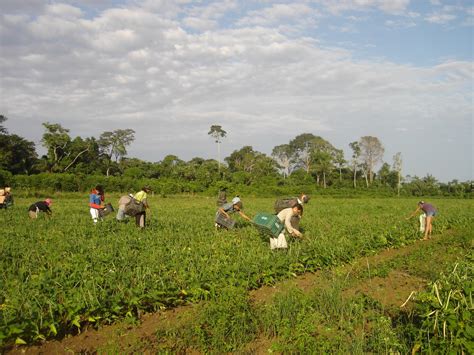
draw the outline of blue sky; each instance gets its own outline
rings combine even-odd
[[[450,0],[383,0],[219,1],[85,0],[79,1],[1,0],[0,11],[0,112],[8,117],[7,129],[35,142],[41,152],[42,121],[57,122],[70,129],[71,136],[98,136],[104,131],[122,128],[135,128],[137,138],[129,150],[130,155],[157,162],[170,153],[186,160],[196,157],[216,158],[215,146],[207,133],[211,124],[220,124],[228,133],[222,147],[224,157],[245,144],[269,155],[274,146],[286,143],[300,133],[309,132],[323,137],[350,156],[349,143],[365,135],[378,136],[385,148],[384,161],[391,164],[394,153],[402,152],[404,174],[422,176],[430,173],[442,181],[473,179],[473,39],[474,9],[472,1]]]

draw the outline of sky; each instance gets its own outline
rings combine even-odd
[[[384,161],[391,165],[396,152],[402,153],[404,175],[423,177],[429,174],[444,182],[456,179],[463,181],[474,179],[473,124],[473,40],[474,6],[471,0],[329,0],[258,1],[226,0],[215,1],[161,0],[43,0],[0,0],[0,113],[9,118],[4,124],[9,131],[34,142],[40,154],[45,153],[41,143],[44,122],[57,123],[70,130],[71,137],[98,137],[105,131],[133,128],[136,138],[127,155],[156,163],[171,153],[186,161],[196,157],[217,159],[216,143],[208,134],[211,125],[220,125],[228,133],[221,144],[222,158],[247,144],[269,156],[274,146],[285,144],[301,133],[311,133],[327,140],[351,158],[349,144],[363,136],[377,136],[385,148]]]

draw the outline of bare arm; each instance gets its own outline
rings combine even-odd
[[[288,232],[292,235],[298,237],[302,237],[302,236],[301,232],[300,232],[291,225],[291,220],[293,216],[292,214],[288,213],[285,218],[285,226]]]
[[[421,209],[420,207],[417,207],[417,209],[409,215],[406,219],[409,219],[416,215]]]
[[[223,214],[228,218],[230,218],[230,216],[223,208],[219,208],[218,211],[222,214]]]
[[[241,217],[249,221],[251,221],[251,217],[250,219],[243,211],[239,210],[239,213]]]

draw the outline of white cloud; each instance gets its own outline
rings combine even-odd
[[[185,8],[163,1],[141,3],[103,11],[91,18],[83,11],[73,6],[57,4],[38,10],[37,16],[3,15],[0,67],[1,87],[0,112],[29,124],[30,139],[39,140],[42,122],[47,120],[60,122],[79,136],[98,136],[102,131],[118,128],[135,128],[139,138],[130,152],[144,159],[159,160],[165,153],[173,153],[183,157],[204,156],[213,148],[206,135],[210,124],[218,122],[230,133],[223,154],[247,144],[267,153],[275,145],[284,143],[299,133],[310,132],[327,136],[341,146],[373,130],[395,148],[398,143],[391,133],[401,132],[408,137],[413,133],[410,125],[428,121],[440,132],[455,134],[454,127],[461,127],[460,134],[466,131],[472,112],[471,90],[472,80],[472,63],[465,61],[447,61],[432,67],[409,66],[381,60],[354,60],[351,52],[335,47],[321,47],[317,39],[303,36],[288,35],[290,29],[297,31],[312,21],[318,23],[320,14],[306,4],[273,4],[259,11],[243,11],[245,18],[233,17],[233,23],[223,27],[218,23],[237,5],[232,1],[197,6],[193,3]],[[383,11],[406,10],[407,1],[396,2],[389,7],[386,2],[373,0],[359,1],[340,1],[352,9],[379,8]]]
[[[342,0],[338,1],[326,0],[317,0],[317,2],[321,3],[327,10],[334,14],[336,14],[347,11],[363,11],[371,9],[378,9],[384,12],[392,14],[400,14],[406,11],[410,3],[410,0]]]
[[[46,6],[45,12],[47,15],[63,17],[68,18],[76,18],[80,17],[83,13],[81,9],[70,5],[58,3],[56,4],[51,4]]]
[[[268,7],[258,10],[251,11],[237,22],[237,25],[242,26],[270,26],[281,22],[292,21],[300,22],[304,18],[310,18],[314,19],[320,16],[319,12],[315,10],[303,3],[293,3],[289,4],[274,4],[270,7]]]
[[[386,20],[385,23],[386,26],[392,28],[397,28],[395,29],[402,28],[407,28],[414,27],[417,25],[416,24],[413,20],[401,19],[398,20]]]
[[[437,24],[445,24],[450,22],[456,19],[456,15],[451,14],[447,13],[430,13],[425,19],[426,21]]]
[[[217,19],[222,17],[228,12],[237,8],[238,4],[237,1],[231,0],[223,0],[209,3],[204,5],[196,6],[191,7],[190,9],[186,11],[187,14],[194,17],[199,17],[207,19]]]
[[[185,26],[194,29],[202,31],[211,30],[217,27],[217,22],[213,20],[206,19],[195,17],[188,17],[183,20],[184,27]]]

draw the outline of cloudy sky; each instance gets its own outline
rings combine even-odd
[[[195,157],[216,158],[216,146],[207,134],[211,125],[219,124],[229,133],[222,145],[223,157],[247,144],[269,155],[274,146],[287,143],[298,134],[307,132],[322,136],[350,156],[349,143],[367,135],[378,136],[385,148],[384,160],[392,165],[394,153],[402,152],[405,175],[426,176],[429,172],[441,181],[473,179],[473,41],[474,7],[470,0],[311,0],[277,1],[223,0],[219,1],[157,0],[0,0],[0,113],[9,117],[6,126],[11,131],[35,142],[41,152],[42,121],[58,123],[70,130],[71,136],[98,137],[102,132],[122,128],[134,128],[137,138],[129,150],[129,155],[151,161],[160,161],[166,154],[174,154],[185,160]]]

